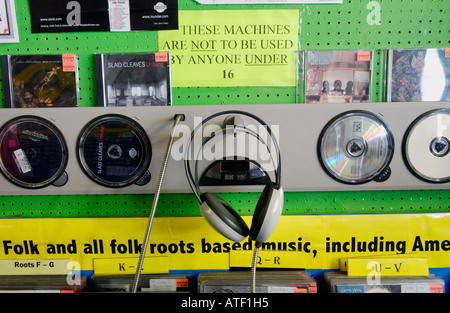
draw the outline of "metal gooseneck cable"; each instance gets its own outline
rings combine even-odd
[[[175,132],[175,130],[179,122],[184,120],[185,116],[181,114],[177,114],[174,118],[174,122],[167,147],[160,173],[154,197],[146,231],[143,244],[142,245],[141,252],[136,272],[133,283],[132,290],[133,293],[136,293],[142,267],[144,260],[150,234],[157,205],[162,186],[163,180],[167,166],[173,143],[173,139]]]

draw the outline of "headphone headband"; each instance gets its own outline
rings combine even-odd
[[[269,152],[272,163],[275,170],[275,179],[277,176],[277,171],[275,161],[271,153],[270,154],[270,149],[266,142],[254,131],[246,128],[245,127],[237,126],[235,124],[235,126],[223,128],[215,132],[209,137],[204,140],[201,147],[203,148],[206,143],[210,140],[214,138],[215,138],[216,134],[221,133],[225,133],[231,129],[240,131],[248,134],[254,137],[266,146],[268,152]],[[199,195],[201,194],[200,189],[198,173],[198,159],[195,160],[194,174],[195,178],[194,181],[194,185],[196,188],[197,194]],[[279,186],[279,182],[277,181],[274,183],[278,186]],[[199,154],[200,152],[203,149],[200,149]]]
[[[194,194],[197,198],[200,203],[203,201],[200,198],[200,192],[195,179],[193,178],[189,162],[189,157],[190,147],[196,132],[206,123],[212,119],[222,115],[237,114],[244,115],[249,117],[255,120],[260,124],[266,127],[268,133],[271,137],[273,143],[277,154],[278,165],[275,170],[276,184],[277,186],[281,186],[281,156],[279,148],[278,143],[271,129],[268,124],[261,119],[255,115],[248,112],[237,110],[229,110],[216,113],[204,119],[192,132],[186,147],[185,160],[185,169],[188,179],[188,181]],[[244,127],[234,126],[234,128],[244,131],[253,136],[254,136],[265,145],[270,153],[271,152],[267,144],[262,140],[258,134]],[[208,141],[213,137],[209,136],[202,144],[202,147]],[[227,128],[223,128],[215,133],[214,134],[228,130]],[[197,176],[197,161],[196,163],[196,178]],[[271,158],[274,164],[274,160],[271,154]]]

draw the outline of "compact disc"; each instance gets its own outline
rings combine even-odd
[[[11,120],[2,126],[0,133],[0,168],[3,174],[13,183],[22,187],[29,188],[40,188],[51,184],[57,181],[63,174],[67,165],[68,153],[66,144],[62,134],[52,123],[42,118],[35,116],[20,116]]]
[[[320,136],[318,146],[318,152],[320,161],[325,170],[334,178],[343,183],[356,184],[365,183],[374,179],[381,175],[388,167],[393,155],[394,147],[394,140],[390,131],[383,121],[373,114],[365,111],[348,111],[333,118],[325,127]]]
[[[436,109],[425,113],[417,118],[410,126],[405,134],[403,145],[403,156],[408,166],[413,173],[425,181],[436,183],[450,182],[450,109]]]
[[[99,184],[109,187],[123,187],[138,182],[142,177],[147,176],[146,173],[150,164],[152,154],[150,141],[144,129],[135,121],[125,116],[114,114],[110,114],[101,116],[89,122],[79,136],[78,145],[78,154],[81,165],[89,177]]]

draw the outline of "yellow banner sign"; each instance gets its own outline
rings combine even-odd
[[[159,50],[171,53],[172,86],[177,87],[225,87],[248,86],[296,86],[299,16],[298,10],[213,10],[209,11],[202,10],[198,11],[179,11],[179,30],[160,31],[158,35],[159,41]]]
[[[358,257],[376,257],[394,255],[402,255],[408,258],[427,258],[429,267],[450,267],[450,213],[444,214],[385,214],[312,216],[283,216],[274,234],[261,246],[259,265],[266,267],[320,269],[339,269],[339,260]],[[82,270],[94,270],[102,273],[101,263],[106,265],[104,272],[110,272],[109,267],[118,272],[128,266],[124,272],[132,272],[134,264],[139,257],[148,220],[144,218],[63,218],[33,219],[0,219],[0,260],[21,260],[18,265],[28,263],[28,260],[53,260],[64,259],[79,263]],[[238,243],[227,240],[210,227],[202,217],[168,217],[155,219],[146,253],[151,267],[152,262],[159,262],[157,271],[227,269],[231,266],[245,266],[244,258],[248,257],[248,268],[251,264],[251,252],[254,248],[254,243],[248,239]],[[250,225],[252,217],[244,217],[245,221]],[[153,272],[146,265],[146,271]]]

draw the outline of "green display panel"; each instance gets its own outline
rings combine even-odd
[[[430,191],[416,190],[414,191],[376,191],[342,192],[299,192],[285,193],[285,201],[283,211],[283,215],[358,214],[421,213],[450,212],[450,190],[436,190]],[[0,198],[0,218],[65,217],[145,217],[149,215],[153,200],[153,195],[135,194],[131,195],[81,195],[47,196],[4,196]],[[161,194],[155,215],[160,217],[181,216],[201,216],[195,197],[187,194]],[[229,193],[220,196],[242,215],[252,215],[259,197],[258,193],[241,193],[237,194]]]
[[[385,49],[446,47],[450,46],[449,33],[450,28],[449,3],[445,0],[403,0],[398,1],[386,0],[375,1],[361,0],[344,0],[342,4],[278,5],[201,5],[193,0],[179,0],[179,10],[282,9],[298,10],[300,21],[299,32],[300,48],[304,50],[333,50],[372,49],[377,51],[375,69],[380,65],[380,51]],[[158,51],[158,31],[140,31],[119,33],[101,32],[66,33],[47,33],[41,34],[31,33],[31,24],[28,0],[16,0],[16,11],[19,29],[20,43],[12,44],[1,44],[0,54],[48,54],[73,53],[78,55],[80,104],[84,106],[97,106],[96,85],[96,77],[94,59],[95,53],[117,53]],[[243,104],[268,104],[301,102],[303,97],[297,97],[297,88],[263,87],[207,88],[207,87],[173,88],[173,105]],[[380,72],[374,72],[374,83],[379,85]],[[379,101],[381,94],[375,93],[371,96],[373,101]]]
[[[274,5],[202,5],[193,0],[179,0],[179,10],[228,10],[283,9],[298,10],[300,20],[299,33],[300,49],[305,50],[342,50],[369,49],[375,51],[373,80],[375,84],[372,101],[383,101],[383,49],[450,47],[450,23],[449,14],[450,6],[448,0],[344,0],[342,4]],[[158,51],[158,31],[149,31],[114,33],[106,32],[60,33],[32,34],[28,0],[15,0],[20,42],[0,45],[0,54],[50,54],[73,53],[78,56],[80,107],[97,106],[96,76],[94,58],[96,53],[120,53]],[[409,191],[327,192],[292,192],[286,194],[283,214],[340,214],[441,212],[450,211],[450,190],[431,190]],[[146,195],[92,195],[28,196],[25,189],[22,196],[0,196],[0,218],[61,217],[89,217],[148,216],[153,198],[153,189]],[[173,104],[178,106],[189,105],[277,104],[303,102],[301,78],[299,86],[293,87],[195,87],[173,88]],[[195,198],[189,194],[162,194],[156,216],[193,216],[200,215]],[[231,193],[222,196],[244,215],[251,215],[260,194],[254,193]],[[0,107],[4,107],[3,85],[1,81]]]

